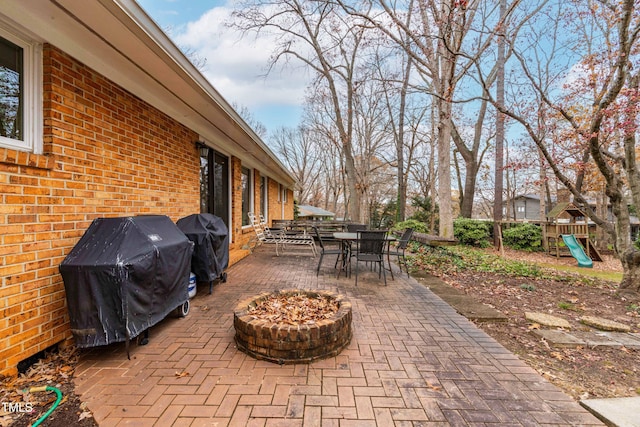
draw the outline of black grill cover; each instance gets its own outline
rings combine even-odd
[[[72,331],[79,347],[83,348],[125,341],[135,337],[164,318],[173,310],[188,300],[188,285],[193,245],[168,217],[152,215],[120,218],[102,218],[94,220],[83,236],[62,263],[60,269],[64,282]]]
[[[194,244],[194,252],[192,258],[191,268],[198,281],[210,282],[219,277],[228,266],[229,258],[229,244],[228,229],[221,218],[212,214],[206,213],[190,215],[177,221],[177,226]]]

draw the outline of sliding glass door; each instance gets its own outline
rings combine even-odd
[[[208,155],[201,157],[201,171],[200,175],[201,201],[201,212],[206,213],[211,213],[223,219],[225,224],[229,229],[229,158],[214,150],[208,149]]]

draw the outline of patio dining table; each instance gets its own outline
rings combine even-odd
[[[352,242],[358,240],[358,232],[334,232],[333,235],[334,239],[342,241]],[[391,234],[387,234],[385,238],[387,242],[392,242],[397,240],[397,237]]]
[[[342,261],[338,270],[338,278],[340,277],[340,273],[344,271],[346,276],[348,266],[350,262],[352,245],[353,243],[358,241],[358,232],[333,232],[333,238],[341,243],[341,247],[343,252],[342,257]],[[385,238],[387,246],[389,243],[397,240],[397,237],[392,234],[387,234]]]

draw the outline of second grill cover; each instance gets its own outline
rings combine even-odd
[[[228,266],[229,256],[229,244],[228,229],[221,218],[212,214],[206,213],[194,214],[178,220],[177,225],[180,230],[194,243],[194,251],[192,261],[192,272],[195,274],[198,281],[210,282],[219,277]]]
[[[71,326],[78,347],[90,347],[128,340],[135,337],[164,318],[173,310],[188,300],[188,283],[193,245],[168,217],[157,215],[115,218],[99,218],[93,221],[80,240],[60,265],[65,287]]]

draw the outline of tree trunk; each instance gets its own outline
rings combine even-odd
[[[607,211],[606,196],[604,193],[603,189],[596,194],[596,214],[603,218],[607,218]],[[606,249],[608,245],[609,241],[608,235],[602,227],[596,227],[595,240],[596,248],[602,250]]]
[[[435,234],[436,204],[435,200],[436,188],[435,183],[436,179],[435,162],[435,145],[432,139],[431,143],[429,165],[429,175],[430,179],[429,186],[429,195],[432,200],[432,212],[430,216],[429,230],[429,234]]]
[[[547,211],[546,207],[547,207],[545,192],[547,177],[544,157],[543,156],[539,149],[538,151],[540,168],[539,171],[539,181],[540,179],[539,192],[540,205],[539,212],[542,235],[542,246],[545,251],[549,251],[546,231],[547,227],[545,225],[547,221],[546,213]]]
[[[498,241],[499,229],[502,218],[503,186],[503,182],[504,154],[503,150],[504,140],[504,115],[497,110],[496,125],[495,170],[493,218],[494,222],[494,245],[497,246],[501,243]],[[497,61],[498,68],[496,80],[497,84],[496,93],[496,100],[499,105],[504,105],[504,79],[505,45],[504,36],[500,35],[498,39],[498,54]],[[506,0],[500,0],[500,16],[504,18],[506,11]]]
[[[405,134],[404,130],[405,126],[405,114],[407,93],[412,66],[412,60],[410,55],[407,55],[407,62],[404,73],[403,79],[403,83],[400,95],[400,101],[398,125],[398,131],[397,129],[398,139],[396,143],[397,169],[398,195],[397,200],[397,207],[396,222],[404,221],[406,216],[406,208],[407,188],[405,172],[404,145]],[[407,19],[410,20],[410,13]]]
[[[466,172],[464,188],[464,198],[461,205],[461,211],[460,216],[466,218],[472,218],[474,199],[475,190],[477,181],[477,169],[478,165],[475,161],[471,161],[473,162],[466,163]]]
[[[455,125],[452,122],[451,127],[453,141],[465,164],[465,171],[464,184],[461,183],[461,174],[456,162],[456,168],[459,184],[459,188],[463,188],[460,198],[460,216],[464,218],[471,218],[472,216],[479,163],[477,159],[479,145],[475,140],[471,151],[465,144]],[[478,131],[478,126],[476,126],[476,134],[474,138],[479,138]]]
[[[622,262],[624,272],[622,281],[621,281],[618,293],[622,296],[633,297],[637,297],[640,293],[640,251],[633,246],[630,246],[621,256],[620,258]]]
[[[437,139],[438,143],[438,190],[439,212],[439,236],[450,240],[454,237],[453,228],[453,216],[451,186],[450,155],[451,130],[449,125],[451,114],[451,103],[444,100],[439,100],[439,112],[438,135]]]

